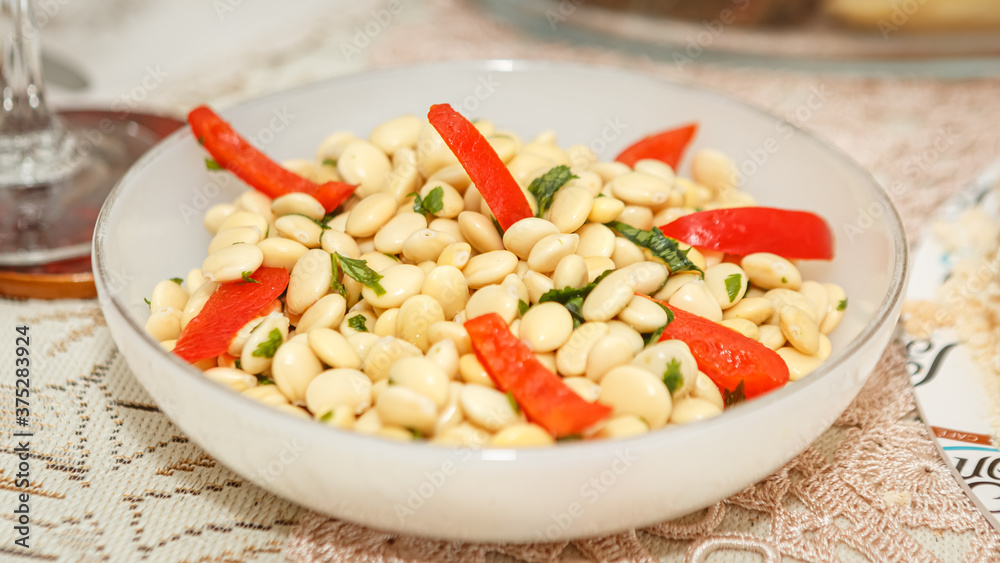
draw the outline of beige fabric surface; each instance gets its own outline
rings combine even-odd
[[[599,559],[636,560],[650,555],[670,561],[702,557],[715,548],[732,548],[706,558],[711,561],[780,558],[816,561],[857,560],[1000,560],[1000,535],[988,527],[948,473],[913,411],[912,394],[897,351],[890,350],[858,400],[812,447],[771,478],[698,514],[631,534],[561,545],[495,547],[432,542],[382,534],[313,514],[245,482],[188,441],[154,406],[118,356],[95,302],[0,301],[0,328],[26,321],[32,328],[33,390],[32,559],[75,560],[280,560],[394,561]],[[942,83],[927,79],[857,78],[655,62],[597,50],[543,42],[506,27],[457,0],[403,3],[405,8],[355,59],[359,66],[375,67],[449,58],[557,58],[627,66],[718,89],[767,108],[824,137],[868,167],[891,192],[914,242],[930,212],[1000,154],[1000,79]],[[190,76],[182,88],[166,85],[150,95],[150,105],[180,112],[203,100],[224,104],[331,75],[329,61],[344,57],[343,37],[324,34],[324,18],[317,17],[316,29],[304,30],[300,44],[267,60],[245,60],[210,76]],[[0,506],[13,506],[13,444],[9,438],[0,443]],[[12,510],[2,509],[0,559],[16,560],[27,554],[12,547]],[[5,378],[0,387],[5,397],[0,420],[8,436],[15,428],[12,385]],[[0,365],[13,365],[12,340],[0,344]],[[358,8],[352,17],[363,27],[369,12]]]

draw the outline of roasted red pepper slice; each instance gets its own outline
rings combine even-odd
[[[702,211],[683,216],[662,227],[662,232],[666,235],[696,247],[720,251],[741,256],[758,252],[768,252],[790,259],[814,259],[831,260],[834,255],[832,230],[823,218],[811,212],[763,207],[743,207]]]
[[[496,218],[502,229],[506,230],[513,224],[522,219],[534,216],[528,201],[514,178],[489,143],[470,121],[456,111],[448,104],[438,104],[431,106],[428,115],[428,120],[441,136],[449,148],[454,153]]]
[[[226,352],[234,336],[246,323],[256,318],[261,310],[284,292],[289,282],[289,272],[285,268],[261,267],[249,277],[260,283],[239,281],[224,283],[210,296],[200,313],[189,322],[178,338],[173,352],[188,362],[193,363],[207,358],[219,356]]]
[[[784,361],[777,353],[758,342],[722,325],[653,299],[673,312],[674,318],[662,333],[660,340],[680,340],[687,344],[696,360],[700,371],[704,372],[724,394],[733,393],[742,381],[745,399],[751,399],[783,386],[789,381],[789,371]]]
[[[465,322],[464,326],[469,335],[476,356],[502,392],[510,392],[532,422],[536,423],[557,438],[580,434],[611,414],[612,409],[599,403],[589,403],[577,395],[555,374],[542,365],[527,346],[511,333],[506,323],[498,314],[490,313]]]
[[[207,106],[199,106],[189,113],[188,120],[193,133],[219,166],[233,173],[249,185],[273,199],[294,192],[308,193],[319,201],[327,212],[331,212],[342,204],[353,192],[354,186],[341,182],[331,182],[317,184],[284,168],[255,148]]]
[[[627,148],[615,159],[631,167],[639,160],[646,159],[661,160],[676,170],[685,151],[698,130],[698,125],[694,123],[645,137]]]

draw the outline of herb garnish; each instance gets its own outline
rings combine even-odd
[[[648,334],[643,336],[644,347],[659,341],[662,334],[666,328],[674,320],[674,314],[670,309],[661,303],[653,301],[663,309],[667,316],[667,322],[663,326]]]
[[[424,199],[416,192],[411,193],[414,197],[413,211],[425,215],[433,215],[443,209],[443,198],[444,192],[442,186],[437,186],[430,191]]]
[[[361,332],[368,332],[368,329],[366,325],[366,319],[363,315],[359,314],[348,319],[348,326],[356,331]]]
[[[213,159],[205,157],[205,165],[208,170],[221,170],[224,168]]]
[[[144,298],[144,300],[147,305],[147,306],[151,308],[151,302],[148,298]]]
[[[519,299],[518,304],[518,308],[519,314],[523,316],[527,311],[530,308],[529,304],[524,301]]]
[[[332,274],[330,287],[330,291],[337,293],[346,298],[347,294],[346,289],[340,280],[341,275],[339,263],[337,258],[338,254],[336,253],[331,254],[331,260]]]
[[[847,307],[848,300],[846,298],[839,301],[837,308],[838,311],[842,311],[846,309]]]
[[[322,164],[326,166],[336,167],[337,165],[337,160],[328,158],[322,160]]]
[[[283,341],[283,337],[279,329],[275,328],[268,333],[268,339],[265,341],[260,343],[257,348],[250,354],[255,357],[273,358],[276,351]]]
[[[171,278],[170,280],[179,285],[182,285],[184,280],[181,278]]]
[[[684,379],[681,370],[681,364],[675,357],[668,364],[663,376],[664,383],[671,394],[675,393],[684,383]]]
[[[274,381],[270,378],[266,376],[261,375],[257,375],[258,383],[258,385],[274,385]]]
[[[542,303],[551,301],[560,303],[564,305],[570,313],[573,318],[574,324],[574,328],[578,327],[584,321],[581,311],[582,305],[584,300],[599,282],[614,270],[607,270],[599,276],[592,282],[580,288],[567,287],[560,289],[553,289],[546,292],[540,297],[538,303]]]
[[[746,400],[744,386],[744,382],[741,380],[735,388],[731,392],[723,387],[722,392],[724,404],[726,408],[733,406]]]
[[[322,422],[327,422],[333,419],[334,411],[335,410],[330,410],[318,418]]]
[[[512,393],[509,390],[506,394],[508,400],[513,411],[517,414],[521,413],[521,409],[516,401]]]
[[[551,169],[541,176],[533,180],[529,185],[528,190],[535,198],[537,202],[537,216],[541,217],[551,206],[555,193],[569,181],[578,177],[571,172],[569,167],[565,165],[560,165]]]
[[[618,221],[614,221],[604,224],[638,246],[639,246],[650,250],[655,257],[663,261],[669,267],[671,274],[686,271],[693,271],[702,272],[687,256],[687,252],[680,249],[678,241],[672,238],[665,236],[659,228],[654,226],[652,230],[648,231],[639,229]]]
[[[252,274],[252,272],[248,272],[244,271],[241,275],[244,283],[260,283],[259,281],[250,277]]]
[[[730,304],[739,296],[739,294],[742,284],[742,275],[737,272],[726,277],[724,281]]]
[[[373,290],[377,296],[385,295],[386,291],[378,281],[384,277],[367,266],[366,260],[348,258],[338,253],[334,253],[345,274],[362,284]]]

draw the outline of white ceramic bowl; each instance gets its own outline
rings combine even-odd
[[[214,383],[160,347],[142,329],[148,310],[143,300],[159,280],[183,275],[202,261],[210,236],[201,225],[202,212],[211,204],[229,201],[245,188],[227,174],[206,172],[203,152],[186,128],[164,142],[139,161],[109,197],[99,218],[94,247],[96,279],[106,320],[129,366],[163,411],[192,439],[234,471],[278,495],[333,516],[387,530],[461,540],[524,541],[573,538],[609,533],[684,515],[730,495],[763,478],[796,455],[830,425],[859,391],[894,330],[905,276],[906,252],[901,224],[886,195],[862,168],[824,143],[773,116],[716,93],[621,69],[548,62],[493,61],[438,64],[361,73],[266,97],[224,112],[225,117],[276,159],[311,158],[320,142],[333,130],[348,129],[363,137],[382,120],[407,113],[424,115],[432,103],[449,102],[471,117],[482,116],[527,138],[549,128],[558,132],[560,145],[588,144],[606,160],[643,135],[694,120],[702,125],[691,151],[712,146],[732,156],[746,176],[745,187],[762,204],[817,211],[836,231],[836,260],[802,265],[807,277],[836,282],[846,290],[850,301],[845,320],[832,337],[834,353],[824,367],[803,380],[705,422],[625,440],[562,444],[543,450],[459,450],[420,444],[402,444],[341,431],[279,413]]]

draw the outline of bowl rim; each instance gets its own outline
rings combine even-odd
[[[496,448],[486,445],[476,448],[459,448],[422,442],[399,442],[320,424],[313,420],[304,420],[276,410],[201,376],[201,372],[162,348],[130,315],[118,292],[108,295],[101,291],[102,308],[110,305],[140,337],[142,345],[176,367],[175,371],[195,385],[225,390],[261,420],[280,425],[291,424],[298,436],[312,440],[343,440],[363,447],[394,450],[403,455],[413,453],[416,446],[426,456],[438,451],[440,458],[449,457],[460,450],[476,454],[470,461],[510,461],[515,458],[538,461],[580,455],[614,455],[624,449],[641,450],[660,447],[673,437],[693,438],[714,432],[718,426],[737,424],[737,420],[748,420],[775,403],[785,401],[799,389],[816,384],[829,377],[867,342],[890,318],[902,299],[908,275],[909,252],[902,221],[886,190],[866,168],[824,138],[793,123],[786,122],[797,134],[798,139],[823,151],[865,180],[873,198],[889,211],[886,215],[895,254],[888,292],[863,328],[845,347],[837,351],[818,369],[803,379],[733,408],[722,416],[677,428],[663,429],[638,436],[612,440],[572,441],[545,448]],[[626,66],[553,60],[497,59],[460,59],[433,63],[403,64],[359,71],[251,98],[219,112],[224,115],[287,97],[373,78],[384,78],[428,71],[495,72],[589,72],[616,73],[643,80],[660,87],[681,89],[729,104],[771,120],[781,118],[763,107],[708,87],[665,77],[650,71]],[[108,232],[111,209],[144,168],[179,143],[190,142],[189,126],[184,126],[155,146],[138,160],[113,188],[101,209],[96,225],[92,252],[93,268],[100,290],[109,279],[104,248],[110,237]]]

